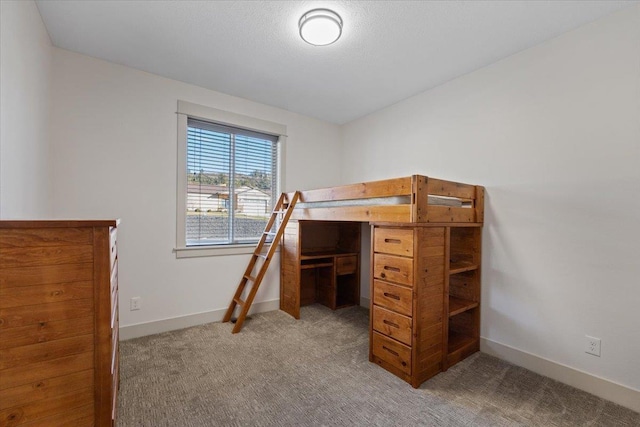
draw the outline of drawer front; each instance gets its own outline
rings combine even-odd
[[[117,261],[113,268],[111,275],[111,283],[110,285],[112,298],[112,307],[117,297],[118,285],[118,265]]]
[[[412,290],[404,287],[395,285],[374,279],[373,302],[376,305],[387,308],[398,313],[410,316],[412,315]]]
[[[374,235],[374,252],[385,253],[409,257],[413,257],[413,229],[383,228],[375,228]]]
[[[110,232],[110,264],[112,268],[114,264],[117,257],[117,228],[113,227]]]
[[[374,277],[380,279],[409,286],[413,286],[413,259],[396,256],[374,253]]]
[[[411,375],[411,348],[385,336],[376,332],[373,333],[372,348],[373,355],[399,369],[409,375]]]
[[[412,320],[410,317],[404,316],[377,306],[373,306],[373,329],[383,334],[410,346],[412,341]]]
[[[117,365],[119,353],[118,349],[119,343],[119,329],[116,327],[112,332],[111,365],[111,374],[115,373]]]
[[[356,273],[357,269],[357,265],[358,263],[357,256],[344,256],[336,257],[336,274],[340,275]]]

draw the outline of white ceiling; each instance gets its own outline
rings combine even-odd
[[[52,41],[56,46],[156,74],[339,124],[345,123],[489,64],[630,5],[629,1],[344,1],[78,1],[38,0],[37,4]],[[344,22],[343,37],[332,46],[316,47],[303,43],[298,34],[297,22],[303,13],[315,7],[330,7],[342,16]]]

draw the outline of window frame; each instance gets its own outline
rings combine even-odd
[[[276,196],[282,192],[282,185],[285,181],[284,166],[286,139],[286,126],[281,124],[214,108],[179,100],[177,111],[177,187],[176,210],[176,246],[173,250],[178,258],[248,254],[253,253],[256,243],[238,244],[226,244],[191,246],[186,246],[186,217],[187,195],[187,126],[188,118],[196,119],[272,135],[278,136],[277,147],[277,179]]]

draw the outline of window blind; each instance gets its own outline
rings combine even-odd
[[[187,246],[250,243],[258,241],[271,214],[277,195],[277,148],[278,136],[270,135],[189,118],[187,122],[187,185],[186,240]]]

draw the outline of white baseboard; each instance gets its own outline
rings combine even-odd
[[[120,340],[125,340],[189,327],[209,323],[222,321],[227,308],[212,311],[199,313],[149,322],[130,325],[120,327],[119,332]],[[279,309],[279,299],[267,301],[252,304],[248,314],[266,312]]]
[[[585,372],[500,343],[481,337],[480,350],[485,353],[491,355],[555,380],[582,390],[640,413],[640,391]]]
[[[361,306],[368,309],[369,307],[370,309],[370,298],[362,297],[360,299],[360,306]]]

